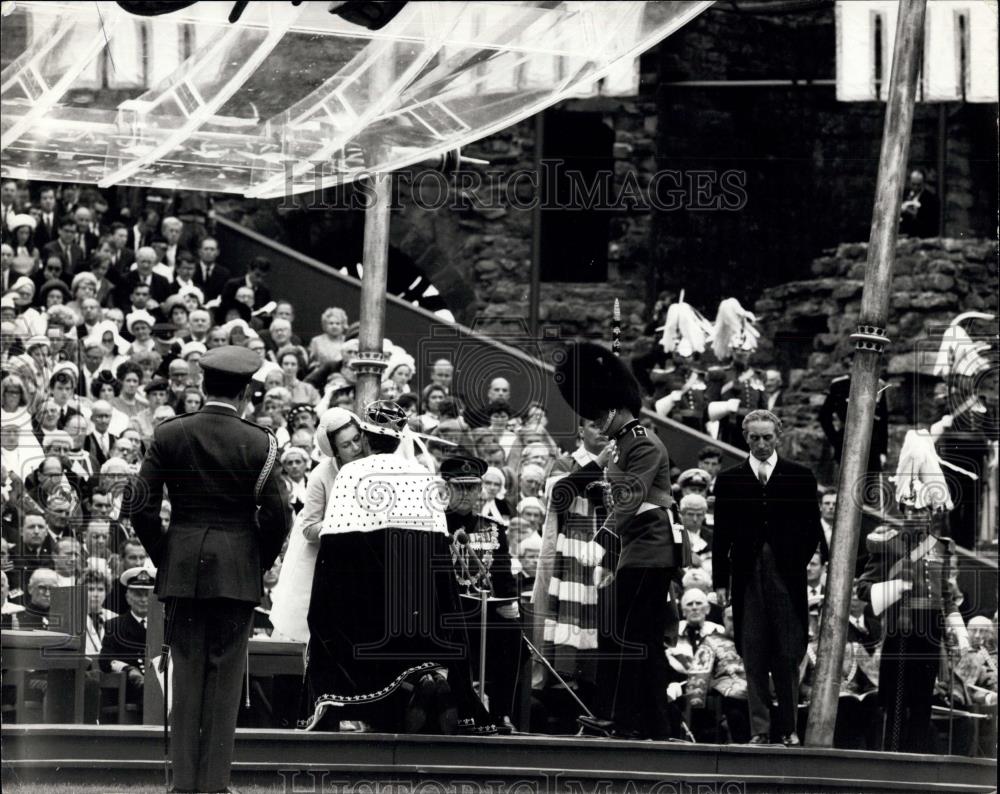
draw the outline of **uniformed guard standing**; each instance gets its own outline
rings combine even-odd
[[[834,460],[839,464],[841,456],[850,388],[850,375],[843,375],[832,380],[827,395],[819,413],[819,422],[834,450]],[[887,385],[881,378],[878,383],[879,394],[875,410],[867,471],[874,473],[881,472],[888,452],[888,410],[885,392]]]
[[[690,552],[682,528],[676,534],[668,512],[671,502],[668,453],[660,440],[638,423],[641,401],[638,383],[622,362],[606,349],[590,342],[570,346],[555,375],[562,395],[581,417],[592,420],[616,445],[606,472],[613,507],[605,526],[621,539],[621,550],[610,587],[610,622],[600,626],[601,658],[598,665],[596,716],[578,718],[584,726],[613,736],[664,739],[670,738],[670,720],[666,695],[668,671],[663,645],[669,614],[677,615],[669,603],[669,586],[677,568],[683,566]]]
[[[171,758],[175,792],[225,792],[229,784],[236,723],[254,610],[262,595],[262,573],[272,566],[289,528],[289,510],[275,464],[278,447],[273,434],[239,417],[252,374],[259,368],[259,357],[245,348],[225,346],[210,350],[201,360],[207,399],[201,410],[160,424],[137,478],[126,491],[123,512],[131,517],[137,533],[157,569],[155,592],[166,602],[165,644],[169,644],[175,683],[171,716]],[[165,487],[172,505],[169,531],[161,531],[160,507]]]
[[[898,527],[874,532],[867,537],[869,561],[857,585],[858,598],[870,604],[873,613],[882,620],[884,634],[879,673],[879,699],[885,714],[883,750],[922,753],[933,752],[931,718],[934,687],[946,634],[950,634],[961,650],[969,649],[968,633],[957,605],[951,566],[954,545],[946,535],[946,511],[953,508],[931,438],[925,431],[908,431],[897,465],[897,500],[905,518]]]

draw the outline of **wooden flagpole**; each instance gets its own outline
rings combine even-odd
[[[899,218],[911,136],[911,128],[923,46],[926,0],[900,0],[890,81],[858,331],[852,335],[855,345],[838,490],[838,506],[831,543],[831,558],[819,643],[816,675],[805,738],[808,746],[832,747],[833,742],[851,597],[867,470],[882,354],[889,339],[885,337]]]

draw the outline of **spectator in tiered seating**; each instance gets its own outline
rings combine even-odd
[[[206,301],[210,301],[220,296],[226,284],[232,278],[230,270],[218,262],[220,251],[217,240],[206,236],[201,242],[198,249],[198,262],[195,269],[194,282],[202,291]]]
[[[153,588],[153,577],[146,568],[131,568],[122,573],[119,581],[126,589],[125,597],[128,609],[109,621],[103,638],[100,657],[101,670],[123,673],[127,676],[127,697],[130,703],[135,703],[141,716],[146,647],[147,619],[150,595]]]

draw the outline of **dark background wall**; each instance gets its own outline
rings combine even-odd
[[[868,240],[884,111],[882,103],[844,103],[836,101],[834,86],[695,88],[670,85],[679,81],[734,80],[832,80],[835,68],[835,34],[832,3],[809,14],[736,14],[728,4],[718,4],[661,45],[659,59],[657,159],[660,167],[686,169],[741,169],[747,173],[747,206],[739,212],[680,212],[656,214],[652,258],[660,284],[686,286],[696,301],[712,302],[731,294],[751,301],[767,286],[808,276],[810,261],[824,249],[838,243]],[[945,146],[946,236],[994,236],[997,214],[997,105],[918,104],[914,122],[911,164],[929,168],[931,187],[937,183],[939,146]],[[707,266],[719,275],[715,280],[697,278]],[[939,127],[942,109],[945,117],[942,139]]]

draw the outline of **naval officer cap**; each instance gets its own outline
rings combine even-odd
[[[445,480],[451,482],[472,482],[480,480],[488,467],[486,462],[478,458],[469,456],[456,455],[445,458],[441,463],[440,476]]]
[[[249,381],[251,377],[260,367],[260,356],[247,348],[233,345],[224,345],[207,351],[201,358],[199,363],[203,370],[217,373],[234,378],[243,378]]]
[[[148,590],[152,590],[154,585],[154,577],[149,569],[145,567],[134,567],[128,569],[121,574],[120,579],[121,584],[127,588]]]

